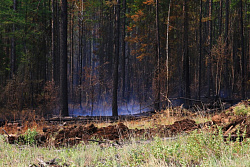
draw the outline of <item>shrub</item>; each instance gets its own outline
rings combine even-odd
[[[38,131],[37,133],[36,129],[30,130],[32,129],[28,129],[25,133],[25,134],[22,135],[23,142],[28,145],[32,145],[36,143],[36,136],[38,135]]]
[[[246,107],[246,106],[242,104],[243,105],[236,106],[234,110],[234,113],[237,115],[246,116],[250,115],[250,107]]]

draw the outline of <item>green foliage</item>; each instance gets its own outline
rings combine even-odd
[[[32,145],[36,144],[36,136],[38,135],[38,131],[37,133],[36,129],[30,130],[32,129],[28,129],[25,133],[25,134],[22,135],[24,141],[23,142],[28,145]]]
[[[68,164],[71,166],[137,166],[219,166],[250,166],[250,142],[249,137],[242,142],[237,141],[233,142],[228,139],[224,142],[221,129],[218,127],[218,132],[210,133],[199,131],[195,131],[188,135],[180,136],[175,140],[164,140],[161,138],[157,137],[152,141],[144,143],[141,141],[137,141],[127,144],[125,144],[121,147],[110,147],[102,148],[97,144],[95,143],[87,145],[80,145],[70,148],[62,148],[60,149],[51,147],[47,148],[43,148],[34,146],[21,149],[15,145],[11,145],[4,142],[4,137],[0,135],[0,151],[2,156],[0,160],[0,166],[27,166],[31,164],[36,164],[36,158],[41,157],[45,162],[57,157],[58,165]],[[36,132],[33,130],[27,130],[26,139],[30,141],[35,136]]]
[[[250,115],[250,108],[248,105],[247,107],[243,104],[241,105],[239,105],[235,107],[234,112],[236,115],[245,116],[246,116]]]

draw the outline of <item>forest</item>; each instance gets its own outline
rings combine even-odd
[[[89,115],[111,115],[115,116],[140,112],[144,110],[159,110],[165,107],[171,99],[179,99],[178,104],[182,104],[186,107],[192,106],[193,100],[202,100],[210,98],[233,99],[246,99],[250,97],[250,0],[107,0],[1,0],[0,7],[0,118],[11,118],[18,115],[27,109],[34,110],[36,114],[45,115],[59,114],[64,116]]]

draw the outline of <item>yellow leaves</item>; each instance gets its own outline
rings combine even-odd
[[[154,4],[154,0],[145,0],[147,1],[143,2],[143,4],[147,5],[151,5]]]
[[[117,5],[117,1],[115,0],[111,0],[113,1],[106,1],[106,5],[110,7],[115,6],[113,5]]]

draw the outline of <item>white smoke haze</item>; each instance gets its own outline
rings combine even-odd
[[[91,104],[82,104],[82,106],[81,106],[78,104],[69,104],[69,115],[74,117],[79,116],[112,116],[112,106],[105,103],[100,104],[100,103],[98,104],[93,104],[93,109]],[[131,115],[141,113],[148,111],[150,111],[153,109],[149,106],[146,106],[146,104],[141,104],[133,100],[132,100],[127,103],[125,103],[118,105],[118,115]]]

